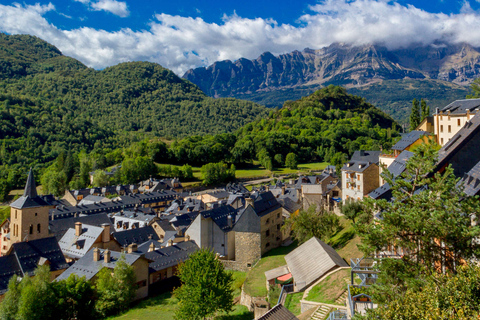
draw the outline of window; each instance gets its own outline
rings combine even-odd
[[[440,132],[443,132],[443,125],[440,125]]]
[[[41,225],[39,224],[37,224],[37,232],[40,233],[41,231]]]
[[[358,185],[357,188],[357,190],[360,190],[360,185]]]
[[[277,218],[281,217],[280,216],[280,213],[277,213]]]
[[[448,132],[451,133],[451,125],[448,125]]]
[[[269,237],[270,235],[270,230],[267,230],[266,233],[266,237]]]
[[[444,139],[442,137],[441,139],[441,143],[443,146],[444,143]]]
[[[29,234],[33,234],[33,225],[30,225],[29,228]]]
[[[269,223],[269,219],[267,219],[266,222],[267,225]]]
[[[37,214],[39,213],[35,213],[35,216],[39,215]]]
[[[362,175],[357,175],[357,180],[359,180],[360,182],[361,176]]]
[[[461,120],[459,119],[457,119],[457,125],[460,126],[461,126]]]
[[[277,230],[280,230],[280,224],[277,224]]]
[[[271,246],[270,245],[269,241],[268,244],[267,242],[265,246],[267,247]]]
[[[17,219],[17,210],[15,210],[15,219]]]

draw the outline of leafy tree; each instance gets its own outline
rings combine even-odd
[[[106,186],[110,184],[110,180],[109,177],[104,170],[95,170],[93,177],[93,181],[92,185],[95,187],[102,187]]]
[[[274,158],[276,166],[278,167],[282,167],[284,164],[283,155],[279,153],[280,154],[275,154]]]
[[[92,285],[83,277],[79,277],[72,273],[67,279],[52,283],[56,302],[56,315],[58,319],[91,319],[96,317],[95,311],[94,292]]]
[[[202,180],[204,185],[210,185],[230,181],[235,178],[235,167],[232,163],[230,170],[224,162],[220,162],[218,163],[210,163],[205,165],[201,167]]]
[[[467,96],[468,99],[471,99],[480,98],[480,78],[476,78],[470,85],[470,88],[472,92],[472,94],[468,95]]]
[[[0,305],[0,319],[5,320],[16,320],[16,315],[18,311],[18,305],[21,295],[20,280],[15,274],[9,281],[8,285],[8,289],[3,300]]]
[[[192,166],[186,164],[181,167],[181,174],[182,172],[181,178],[186,179],[193,179],[193,170]]]
[[[362,202],[358,201],[347,201],[346,203],[342,205],[341,210],[345,217],[351,220],[355,224],[357,218],[364,213],[364,208]]]
[[[430,112],[430,107],[429,107],[424,99],[421,99],[420,103],[421,107],[421,118],[420,123],[426,118],[429,116]]]
[[[421,113],[419,101],[417,99],[413,99],[412,104],[411,112],[410,117],[410,129],[411,131],[416,129],[420,123],[421,121]]]
[[[220,311],[227,312],[231,312],[233,305],[233,290],[232,288],[233,278],[231,273],[226,271],[220,261],[216,259],[215,254],[208,249],[201,249],[190,256],[189,260],[179,266],[179,275],[182,285],[174,291],[175,296],[179,299],[179,303],[175,312],[175,319],[180,320],[196,320],[210,318]]]
[[[480,227],[471,223],[480,209],[480,204],[476,198],[466,196],[453,173],[453,169],[449,165],[443,173],[432,173],[437,157],[437,147],[429,144],[424,144],[417,147],[414,155],[407,162],[405,171],[400,178],[394,179],[387,169],[383,177],[392,187],[392,201],[366,199],[364,203],[369,212],[380,212],[382,218],[365,225],[358,225],[358,230],[362,238],[362,250],[367,254],[381,250],[387,246],[403,248],[405,263],[419,267],[424,265],[432,266],[441,261],[452,270],[461,263],[479,255],[480,251],[480,245],[473,239],[480,235]]]
[[[288,168],[293,169],[297,169],[298,163],[297,159],[297,155],[294,153],[288,153],[286,157],[285,164]]]
[[[324,211],[316,212],[316,206],[312,204],[307,211],[301,210],[297,215],[293,215],[288,219],[286,221],[284,228],[291,230],[292,237],[300,243],[305,242],[314,236],[325,241],[334,234],[341,228],[339,218],[336,214]]]
[[[44,173],[41,178],[42,189],[44,194],[52,194],[56,196],[60,196],[64,194],[67,184],[67,177],[64,171],[58,171],[57,166],[53,165],[47,169]]]
[[[99,272],[96,283],[96,289],[98,298],[95,304],[95,309],[100,315],[105,316],[118,313],[127,309],[135,296],[136,288],[136,277],[132,266],[128,265],[125,261],[124,255],[117,262],[112,276],[111,270],[104,268]]]

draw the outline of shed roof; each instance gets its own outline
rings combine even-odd
[[[288,267],[294,278],[297,289],[300,291],[321,277],[334,268],[339,267],[348,267],[348,265],[331,246],[328,245],[316,237],[312,237],[312,238],[285,256]]]
[[[275,306],[262,316],[257,319],[258,320],[298,320],[298,318],[284,306],[280,304],[278,304]]]

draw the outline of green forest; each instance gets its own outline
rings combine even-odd
[[[63,56],[56,48],[37,38],[29,36],[9,36],[0,34],[0,193],[5,195],[10,189],[23,187],[25,173],[32,166],[38,177],[44,175],[62,183],[53,183],[44,178],[41,183],[53,186],[58,194],[62,188],[80,188],[89,185],[88,172],[120,164],[138,170],[119,172],[117,182],[128,183],[131,179],[148,177],[147,171],[155,168],[154,163],[198,166],[222,162],[242,168],[257,160],[267,169],[285,166],[287,157],[298,162],[325,161],[338,166],[348,159],[355,150],[389,148],[398,134],[399,127],[393,119],[361,98],[349,94],[341,87],[329,86],[297,101],[287,101],[280,110],[266,108],[247,101],[209,98],[194,85],[157,64],[144,62],[124,63],[98,71],[86,67],[76,60]],[[158,176],[183,173],[167,167],[155,172]]]

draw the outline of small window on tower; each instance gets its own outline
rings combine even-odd
[[[29,234],[33,234],[33,225],[30,225],[29,230]]]
[[[39,215],[37,214],[39,213],[35,213],[35,216]]]
[[[37,224],[37,232],[40,233],[41,231],[41,225],[39,224]]]

